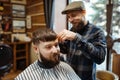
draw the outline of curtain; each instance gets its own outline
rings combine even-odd
[[[46,25],[47,27],[53,29],[54,15],[54,0],[43,0],[44,2],[44,12]]]

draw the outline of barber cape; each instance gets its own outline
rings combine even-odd
[[[40,65],[39,64],[38,65],[39,61],[35,61],[34,63],[29,66],[21,73],[14,79],[17,80],[81,80],[76,74],[70,66],[66,63],[61,61],[59,64],[52,68],[44,68]]]

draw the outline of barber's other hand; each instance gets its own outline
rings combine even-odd
[[[66,40],[73,40],[75,38],[76,34],[76,33],[73,32],[65,29],[62,31],[57,35],[59,42],[64,42]]]

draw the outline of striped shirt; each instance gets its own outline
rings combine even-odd
[[[96,63],[99,64],[100,64],[104,61],[106,53],[106,41],[105,36],[102,30],[99,28],[93,25],[88,22],[88,24],[81,30],[76,32],[76,36],[74,40],[70,41],[65,41],[65,42],[60,44],[60,48],[61,52],[67,54],[67,60],[68,64],[70,64],[82,80],[97,80],[95,79],[96,75]],[[73,29],[70,30],[74,32],[76,31],[73,31]]]
[[[47,69],[42,67],[38,64],[38,61],[35,61],[34,63],[29,66],[21,73],[14,79],[17,80],[81,80],[76,74],[72,68],[67,64],[61,61],[58,65],[52,68]]]

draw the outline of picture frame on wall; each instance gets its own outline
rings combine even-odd
[[[26,27],[27,29],[31,29],[32,27],[31,16],[29,14],[26,18]]]
[[[12,7],[12,13],[13,17],[25,17],[26,13],[25,12],[25,5],[15,4],[13,4]]]
[[[26,30],[26,21],[27,20],[23,19],[16,18],[12,20],[13,28],[13,32],[25,32]]]
[[[12,26],[11,19],[12,19],[10,15],[2,15],[1,26],[3,31],[6,32],[11,32],[12,30]]]
[[[26,4],[26,0],[11,0],[11,3],[15,3],[22,4]]]
[[[12,24],[10,22],[6,22],[1,24],[2,30],[2,31],[7,32],[11,32],[12,30]]]

